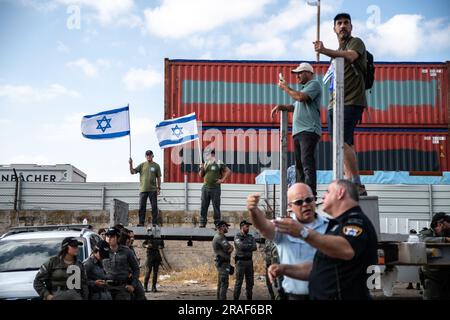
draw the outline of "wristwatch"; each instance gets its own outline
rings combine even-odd
[[[305,228],[302,228],[299,234],[300,238],[304,240],[305,238],[306,240],[309,235],[309,228],[303,227]]]

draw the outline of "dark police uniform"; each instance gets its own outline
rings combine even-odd
[[[41,298],[45,300],[49,294],[54,295],[53,300],[87,300],[89,291],[85,269],[83,265],[80,261],[76,261],[73,265],[78,267],[80,269],[81,281],[80,289],[69,289],[67,286],[67,280],[72,274],[67,270],[70,265],[67,265],[61,256],[54,256],[42,265],[35,278],[33,284],[34,288]]]
[[[367,268],[371,265],[377,265],[377,237],[375,229],[371,222],[358,206],[348,210],[335,219],[330,219],[325,235],[334,235],[344,237],[350,244],[355,252],[355,256],[351,260],[347,261],[330,257],[318,250],[315,255],[311,273],[309,279],[309,290],[311,299],[322,300],[370,299],[370,294],[366,282],[368,277]]]
[[[450,266],[422,266],[420,270],[420,276],[422,284],[424,288],[423,297],[424,300],[434,300],[441,299],[450,300]],[[445,237],[438,236],[433,229],[424,229],[419,233],[419,237],[423,242],[430,243],[448,243]]]
[[[256,251],[257,249],[255,238],[250,234],[245,234],[242,232],[240,232],[235,235],[234,241],[236,252],[235,260],[236,262],[236,279],[234,291],[234,300],[238,300],[241,292],[242,283],[245,275],[246,287],[246,292],[247,300],[252,300],[252,290],[254,283],[254,276],[252,256],[253,251]]]
[[[127,284],[131,284],[135,281],[139,281],[139,275],[140,271],[138,262],[132,250],[126,246],[120,245],[119,246],[116,252],[111,250],[108,258],[103,260],[103,264],[106,274],[108,289],[112,296],[113,300],[131,300],[131,295],[125,287]],[[130,271],[132,278],[129,282],[129,275]]]
[[[150,239],[144,241],[142,245],[147,246],[147,252],[146,269],[144,281],[144,287],[147,292],[148,288],[148,284],[151,272],[153,271],[152,286],[152,291],[155,292],[157,291],[156,288],[158,273],[159,267],[162,261],[162,258],[159,250],[164,248],[164,241],[161,239]]]
[[[106,287],[107,286],[101,287],[97,286],[95,283],[96,280],[106,280],[106,273],[103,267],[102,262],[97,259],[93,254],[84,262],[84,265],[86,272],[89,290],[89,300],[112,300],[111,296]]]
[[[231,253],[228,253],[228,251],[231,246],[224,235],[218,232],[214,237],[212,243],[214,252],[216,255],[215,264],[218,272],[218,276],[217,297],[218,300],[226,300],[228,296],[226,296],[229,284],[230,263]]]

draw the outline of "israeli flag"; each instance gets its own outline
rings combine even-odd
[[[159,141],[159,145],[162,149],[179,145],[198,139],[198,133],[196,117],[195,112],[181,117],[163,121],[156,125],[155,131]]]
[[[330,81],[330,85],[329,90],[332,91],[333,89],[333,85],[334,81],[333,76],[334,78],[334,65],[332,60],[330,64],[330,65],[325,75],[324,74],[323,83],[325,84],[329,81]]]
[[[87,138],[92,139],[110,139],[125,136],[130,134],[129,106],[127,106],[122,108],[105,111],[92,115],[87,115],[82,118],[81,127],[82,135]]]

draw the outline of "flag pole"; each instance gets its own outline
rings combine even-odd
[[[317,3],[317,41],[320,41],[320,0],[318,0]],[[320,62],[320,54],[318,51],[316,54],[316,58],[317,62]]]
[[[202,156],[202,152],[200,142],[200,138],[198,138],[197,141],[199,156],[200,164],[204,163],[203,162]]]
[[[130,119],[130,115],[129,104],[127,105],[128,109],[128,114],[129,130],[129,157],[131,160],[131,130]]]

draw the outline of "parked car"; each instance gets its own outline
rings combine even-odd
[[[100,236],[85,225],[59,225],[53,226],[17,227],[12,229],[0,237],[0,299],[7,299],[11,300],[22,299],[41,299],[33,287],[33,281],[41,265],[51,257],[57,254],[61,247],[62,240],[66,237],[76,237],[83,243],[79,251],[78,260],[82,262],[89,257],[95,244],[101,240]]]

